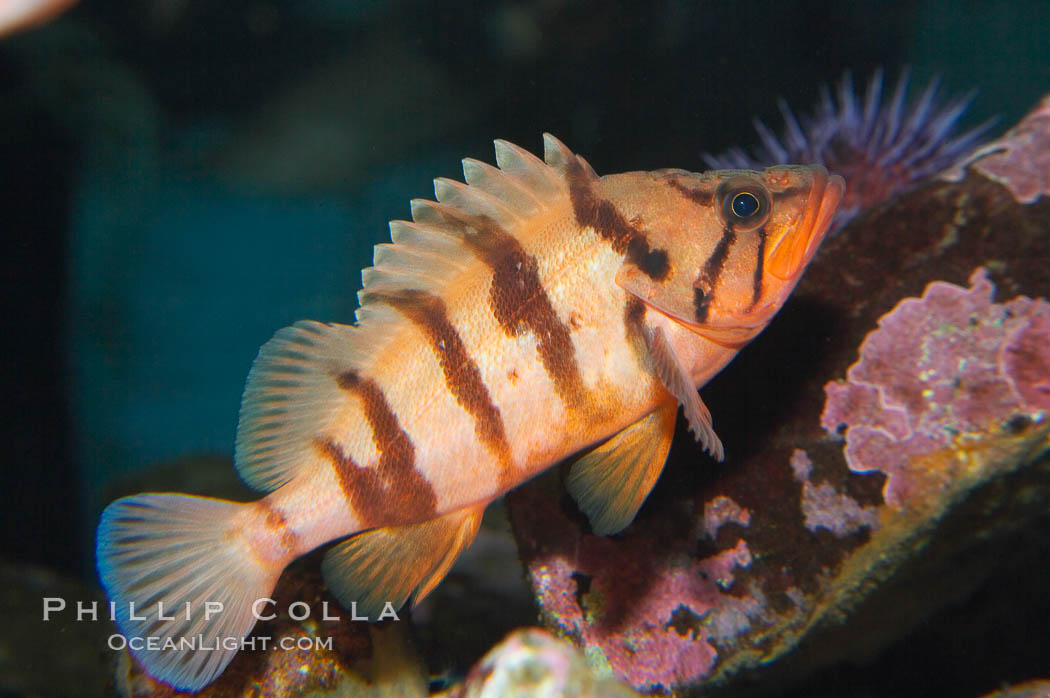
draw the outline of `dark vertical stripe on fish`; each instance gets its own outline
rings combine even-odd
[[[345,497],[365,528],[387,524],[385,518],[392,513],[384,510],[390,488],[377,468],[360,467],[349,454],[344,453],[343,449],[331,439],[317,439],[315,444],[321,456],[331,463]]]
[[[645,357],[649,354],[646,344],[643,323],[646,311],[646,306],[639,298],[627,293],[624,311],[624,317],[625,339],[643,367],[646,363]]]
[[[701,323],[706,321],[709,308],[710,300],[707,293],[698,285],[694,285],[694,296],[693,300],[694,310],[694,315],[696,320]]]
[[[624,317],[625,326],[627,329],[629,339],[635,332],[639,332],[641,328],[641,324],[646,311],[645,303],[633,295],[628,294],[625,302]]]
[[[723,233],[711,255],[706,261],[694,284],[694,311],[697,322],[706,322],[711,303],[714,299],[717,282],[724,268],[730,249],[736,240],[736,234],[732,224],[727,223],[723,229]]]
[[[651,249],[644,232],[629,223],[611,202],[596,195],[592,186],[594,178],[574,156],[567,164],[566,173],[573,210],[578,226],[593,228],[602,239],[611,243],[612,248],[654,281],[665,280],[671,270],[667,251],[660,249]]]
[[[449,319],[446,305],[441,298],[421,290],[404,290],[395,295],[380,294],[375,297],[399,311],[418,327],[428,340],[440,364],[448,390],[456,400],[474,419],[474,431],[478,438],[497,458],[500,464],[501,486],[508,488],[515,483],[512,458],[501,413],[493,401],[476,363],[469,355],[459,333]]]
[[[766,233],[764,225],[757,230],[758,240],[757,259],[753,279],[753,293],[751,302],[748,308],[749,311],[757,304],[762,294],[762,287],[764,272],[764,259],[766,239]]]
[[[432,486],[415,467],[415,449],[408,435],[402,428],[378,384],[372,379],[350,370],[337,375],[336,380],[340,388],[358,397],[372,432],[373,441],[379,454],[378,464],[373,468],[359,466],[331,440],[320,442],[321,450],[332,462],[344,492],[363,521],[371,525],[392,525],[417,521],[433,517],[436,511],[437,498]]]
[[[537,259],[526,252],[518,240],[504,230],[494,221],[484,216],[470,215],[452,207],[431,203],[429,207],[447,222],[463,232],[465,242],[491,270],[490,307],[501,328],[511,337],[530,331],[537,339],[539,356],[559,395],[567,406],[580,406],[587,397],[575,356],[575,350],[569,330],[558,316],[539,278]]]

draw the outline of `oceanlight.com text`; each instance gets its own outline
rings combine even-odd
[[[122,634],[112,634],[107,640],[108,647],[112,650],[119,651],[127,648],[136,652],[163,651],[204,651],[267,650],[273,647],[283,651],[313,651],[333,649],[333,639],[329,637],[281,637],[275,642],[271,636],[233,637],[215,637],[207,638],[201,635],[186,637],[133,636],[128,638]]]

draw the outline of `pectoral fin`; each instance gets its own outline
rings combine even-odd
[[[331,592],[348,609],[354,601],[356,612],[374,618],[379,615],[387,602],[399,609],[410,597],[418,604],[443,579],[459,554],[471,544],[477,532],[484,509],[484,505],[454,512],[419,524],[374,529],[355,536],[329,550],[322,563],[322,572]]]
[[[689,427],[705,450],[720,462],[724,459],[724,448],[713,428],[710,412],[700,397],[695,386],[677,358],[660,327],[652,327],[644,333],[648,350],[659,378],[665,387],[682,405]]]
[[[571,468],[566,481],[566,487],[590,521],[592,529],[597,535],[610,535],[623,529],[632,521],[662,471],[673,436],[678,404],[669,403],[628,427],[577,460]]]

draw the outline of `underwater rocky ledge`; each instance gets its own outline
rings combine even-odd
[[[953,170],[863,214],[825,243],[787,305],[767,331],[703,391],[727,449],[726,463],[714,464],[681,432],[660,482],[634,523],[619,536],[597,538],[565,493],[557,474],[529,483],[508,496],[512,524],[547,627],[581,647],[594,664],[645,693],[733,690],[731,695],[781,693],[788,682],[838,660],[864,658],[906,634],[938,609],[961,598],[1031,548],[1030,531],[1046,525],[1050,496],[1050,303],[1050,246],[1050,96],[1019,125]]]
[[[770,328],[703,392],[728,451],[723,465],[703,456],[684,429],[678,435],[665,473],[632,526],[614,537],[595,537],[564,489],[557,469],[509,494],[507,502],[518,548],[547,630],[521,629],[493,648],[460,682],[440,690],[446,696],[625,695],[653,693],[758,695],[781,692],[794,681],[841,659],[862,660],[908,633],[941,607],[965,597],[991,576],[1026,565],[1033,540],[1047,540],[1050,487],[1050,303],[1050,231],[1050,96],[1023,123],[956,169],[865,213],[826,242],[786,307]],[[319,576],[316,553],[289,567],[274,594],[280,609],[304,600],[311,618],[296,622],[284,613],[255,632],[275,638],[333,637],[333,646],[325,651],[242,652],[203,696],[351,695],[426,695],[438,686],[429,678],[436,659],[420,649],[419,622],[374,624],[321,621],[324,601],[335,607]],[[127,697],[179,695],[148,677],[124,654],[117,665],[115,691]],[[496,592],[471,590],[454,572],[435,594],[443,605],[427,612],[443,624],[454,623],[462,599]],[[1047,684],[1033,683],[995,695],[1025,695]]]

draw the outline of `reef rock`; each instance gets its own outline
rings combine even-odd
[[[920,299],[908,298],[879,320],[879,329],[866,338],[860,349],[860,360],[848,369],[846,381],[829,382],[822,424],[829,434],[845,434],[845,457],[850,470],[863,473],[880,472],[886,476],[883,501],[897,512],[918,506],[938,509],[940,496],[968,486],[968,479],[985,477],[983,469],[990,457],[982,452],[993,444],[1001,449],[1014,441],[1008,438],[1045,425],[1050,411],[1050,303],[1020,297],[1004,304],[992,303],[993,287],[983,267],[973,273],[970,290],[944,282],[931,283]],[[991,460],[1025,462],[1031,457],[1009,458],[995,452]]]
[[[0,692],[0,696],[31,696],[35,698],[64,698],[68,696],[91,698],[109,695],[107,689],[108,673],[100,658],[106,651],[106,638],[110,631],[105,619],[105,599],[97,590],[54,570],[0,557]]]
[[[967,169],[973,169],[982,175],[1005,186],[1019,203],[1033,203],[1041,197],[1050,196],[1050,111],[1050,95],[1047,95],[1025,119],[999,139],[978,149],[971,155],[945,173],[944,178],[950,181],[959,181]]]
[[[1047,698],[1050,694],[1050,680],[1034,680],[1019,684],[1005,687],[983,696],[982,698]]]
[[[515,534],[547,627],[579,645],[593,663],[648,694],[737,686],[745,673],[752,692],[782,691],[786,682],[837,660],[867,658],[945,605],[973,591],[1010,558],[1032,548],[1022,532],[1047,524],[1050,496],[1050,304],[1040,298],[1050,295],[1050,210],[1043,164],[1050,153],[1050,99],[1000,141],[976,152],[958,171],[926,183],[861,215],[824,246],[778,319],[703,391],[727,450],[725,465],[713,463],[680,431],[662,478],[632,525],[614,538],[594,536],[554,472],[511,493],[508,502]]]
[[[575,647],[539,628],[524,628],[513,632],[484,656],[470,672],[464,683],[456,687],[447,695],[451,698],[631,698],[639,695],[613,677],[598,676]]]

